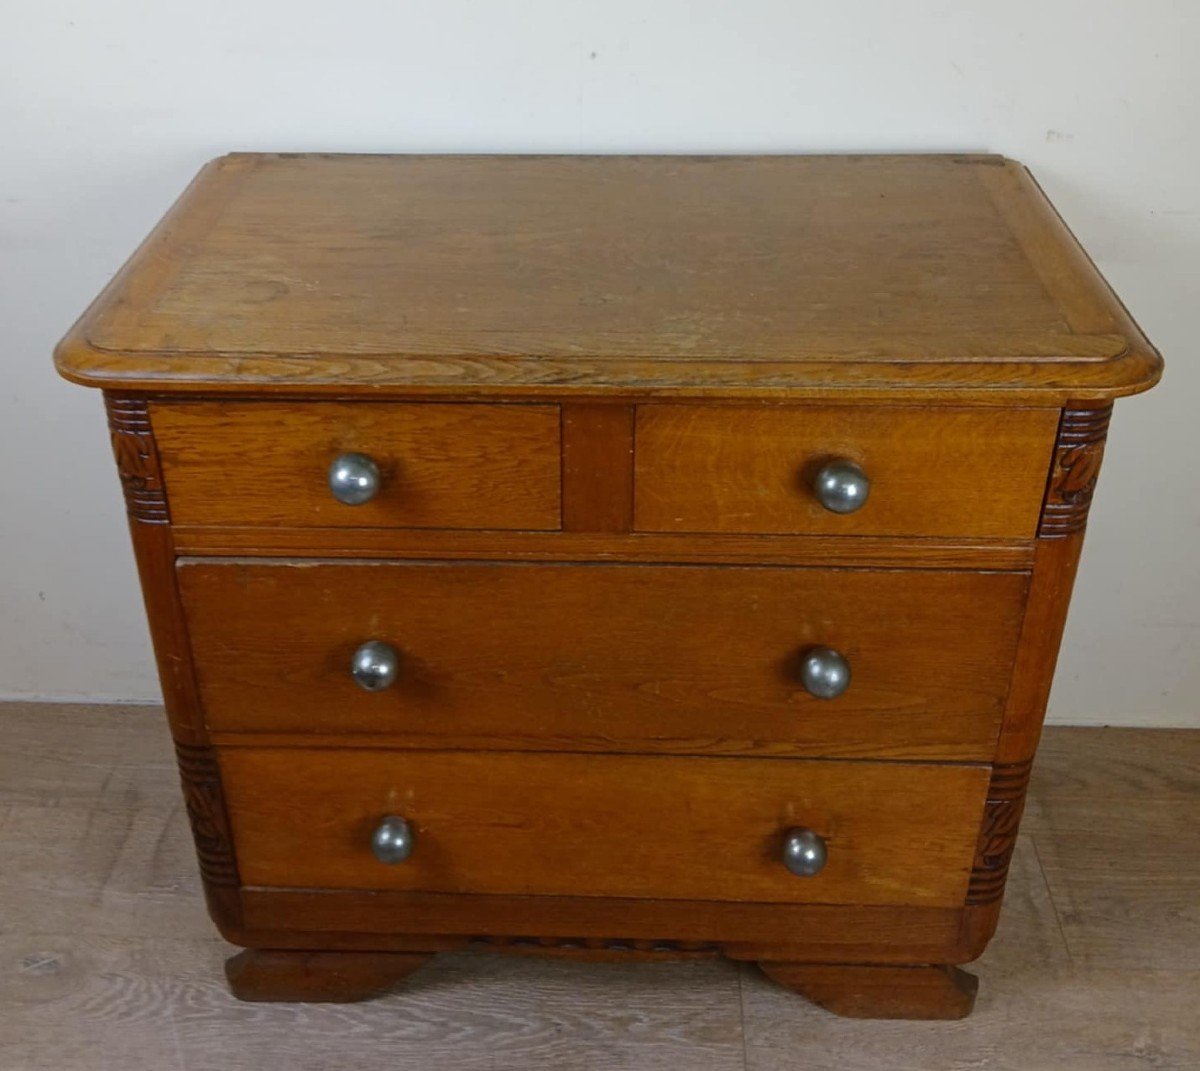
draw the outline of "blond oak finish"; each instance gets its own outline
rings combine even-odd
[[[209,526],[227,525],[506,529],[558,529],[560,525],[559,412],[556,406],[415,405],[375,403],[237,403],[213,402],[154,402],[149,410],[175,523]],[[326,480],[331,461],[346,451],[369,455],[380,468],[381,486],[373,499],[358,505],[345,505],[333,497]]]
[[[995,746],[1027,583],[1024,574],[797,569],[749,567],[290,562],[184,560],[178,570],[208,727],[219,732],[374,734],[395,746],[464,746],[988,760]],[[799,660],[814,645],[832,646],[850,661],[853,676],[849,690],[835,700],[813,698],[801,684]],[[383,693],[364,692],[348,674],[353,651],[369,638],[386,641],[401,655],[398,680]]]
[[[986,770],[973,766],[806,762],[794,764],[760,760],[449,752],[386,752],[249,749],[225,749],[220,758],[243,882],[257,886],[379,889],[808,903],[955,905],[961,901],[976,839],[976,820],[986,786]],[[783,834],[792,825],[812,828],[828,840],[829,862],[814,878],[796,878],[779,861]],[[415,829],[416,847],[406,863],[384,866],[368,847],[374,826],[387,814],[399,814]]]
[[[637,407],[634,527],[640,531],[895,536],[1030,538],[1037,525],[1059,415],[1056,409],[967,410],[894,407],[718,407],[645,405]],[[836,457],[858,462],[871,481],[867,503],[851,514],[837,514],[823,507],[812,490],[817,469]]]
[[[69,379],[110,389],[209,392],[305,392],[487,397],[716,395],[742,398],[955,399],[1002,405],[1108,397],[1144,390],[1160,375],[1161,362],[1019,163],[988,156],[826,157],[418,157],[239,154],[213,161],[59,348],[58,367]]]

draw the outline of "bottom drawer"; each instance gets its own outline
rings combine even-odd
[[[420,752],[235,747],[222,750],[220,758],[242,883],[249,886],[365,889],[798,903],[960,905],[964,898],[988,784],[987,767],[831,761],[521,753]],[[813,876],[796,876],[781,862],[786,836],[794,829],[812,830],[825,842],[826,864]],[[373,855],[372,836],[385,816],[405,819],[415,846],[405,861],[384,865]]]

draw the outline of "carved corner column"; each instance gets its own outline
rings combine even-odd
[[[193,669],[190,647],[175,575],[175,556],[168,501],[146,398],[104,393],[113,452],[124,494],[131,536],[167,716],[176,749],[186,805],[210,912],[222,933],[232,937],[240,924],[239,881],[215,751],[209,746]]]
[[[972,958],[981,952],[994,931],[1023,810],[1034,755],[1038,745],[1083,542],[1087,519],[1099,474],[1112,408],[1111,402],[1096,406],[1068,405],[1061,413],[1038,529],[1029,592],[968,893],[964,942],[965,954]]]

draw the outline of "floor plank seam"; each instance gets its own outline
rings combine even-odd
[[[1072,970],[1077,969],[1078,965],[1072,952],[1065,928],[1063,924],[1059,907],[1055,898],[1054,893],[1041,857],[1041,853],[1036,835],[1030,835],[1030,842],[1040,878],[1048,900],[1063,947]]]
[[[748,1041],[747,1032],[745,995],[744,990],[744,978],[746,971],[750,969],[744,962],[739,961],[735,964],[737,972],[738,998],[739,1008],[739,1026],[743,1065],[743,1071],[749,1071]]]

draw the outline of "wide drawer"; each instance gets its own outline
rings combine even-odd
[[[990,759],[1007,688],[1026,586],[1024,574],[741,567],[354,562],[189,559],[177,570],[208,724],[216,732],[379,734],[408,748],[453,746],[971,759]],[[838,651],[850,666],[851,684],[838,698],[816,698],[802,684],[801,662],[817,646]],[[350,674],[355,652],[368,641],[384,642],[395,652],[396,680],[382,691],[365,691]]]
[[[554,530],[560,527],[560,431],[558,407],[549,405],[213,402],[155,402],[151,416],[173,523],[191,525],[443,528]],[[328,475],[334,460],[345,455],[363,455],[378,469],[371,498],[356,504],[345,504],[332,493]]]
[[[810,903],[957,905],[964,899],[988,782],[988,768],[969,766],[603,755],[226,748],[220,758],[242,883],[253,886],[337,888]],[[797,877],[781,863],[785,837],[796,828],[814,832],[824,841],[827,862],[814,876]],[[404,819],[414,837],[409,859],[385,866],[372,854],[373,833],[386,817]]]
[[[636,420],[634,524],[639,531],[1031,538],[1035,534],[1058,420],[1058,410],[826,406],[728,407],[653,404],[638,407]],[[865,504],[852,512],[838,513],[821,503],[815,484],[822,468],[832,461],[848,461],[858,466],[870,484]]]

